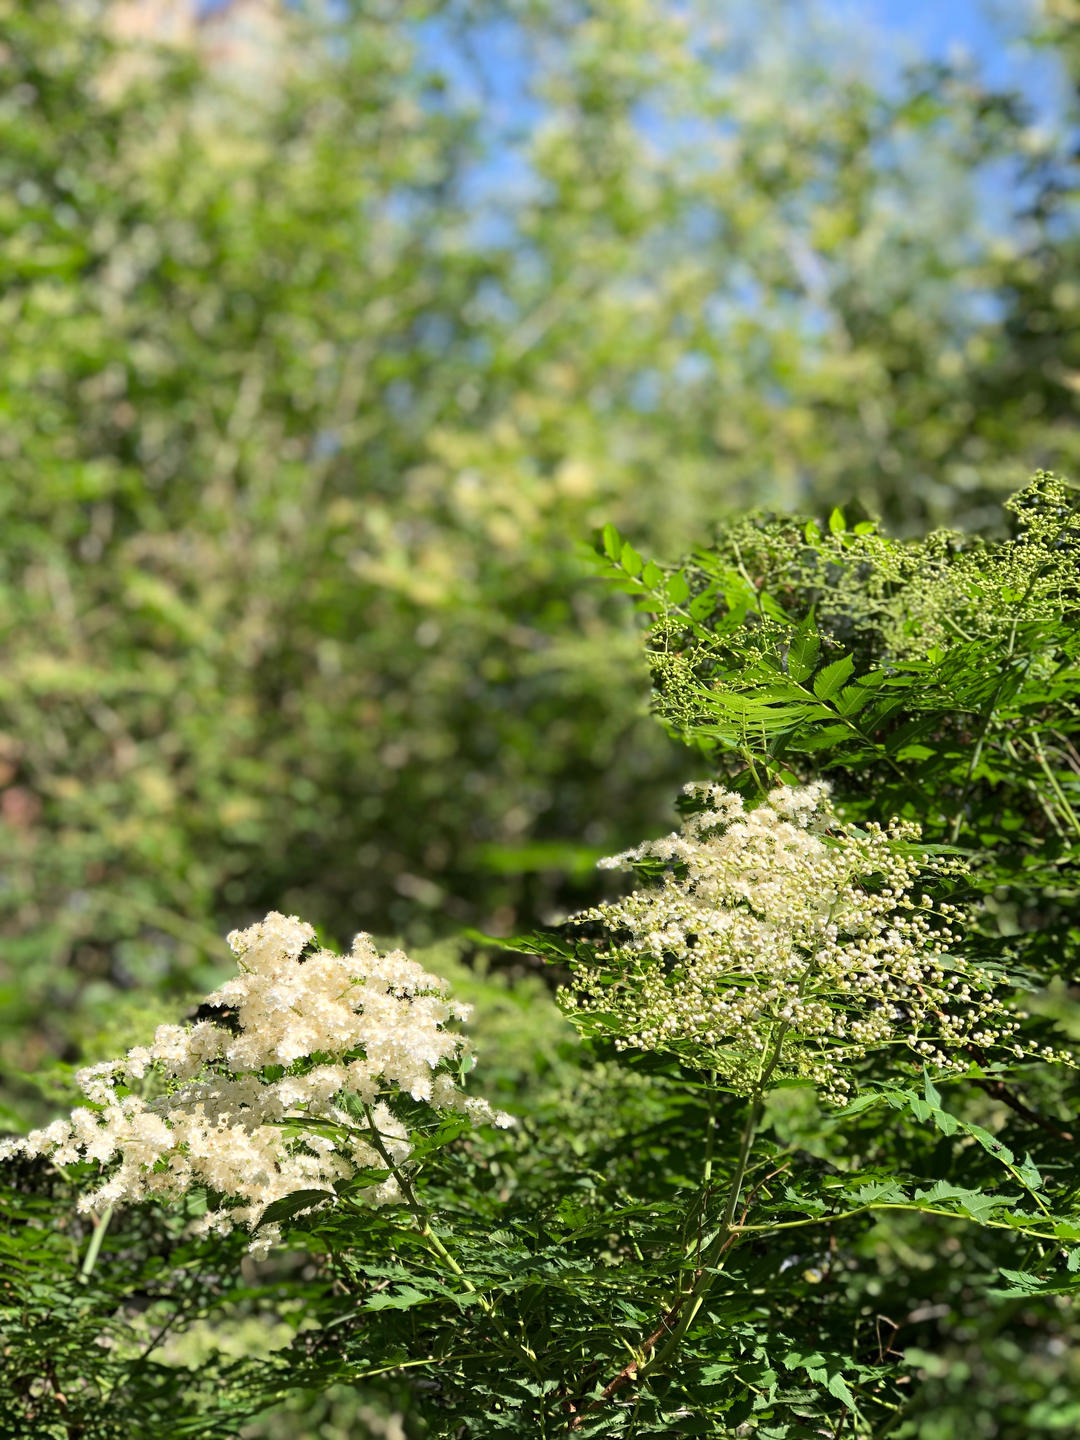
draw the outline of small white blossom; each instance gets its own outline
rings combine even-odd
[[[313,927],[275,912],[258,924],[228,936],[240,973],[207,998],[207,1004],[236,1012],[236,1033],[211,1021],[157,1027],[152,1045],[135,1047],[123,1059],[85,1067],[75,1077],[90,1105],[25,1137],[0,1144],[0,1159],[15,1154],[52,1156],[60,1164],[89,1159],[114,1168],[95,1191],[80,1197],[79,1210],[158,1199],[175,1201],[196,1185],[221,1194],[227,1203],[196,1221],[196,1232],[224,1234],[240,1223],[254,1230],[268,1205],[299,1190],[326,1190],[366,1168],[406,1170],[412,1149],[407,1128],[386,1101],[401,1093],[438,1110],[458,1111],[479,1123],[512,1124],[511,1118],[459,1090],[448,1071],[464,1059],[465,1038],[445,1026],[468,1011],[446,998],[446,985],[399,951],[381,955],[366,934],[358,935],[348,956],[311,948]],[[394,1204],[403,1199],[395,1173],[357,1193],[370,1205]],[[147,1101],[127,1089],[151,1073],[165,1082],[165,1093]],[[348,1094],[367,1106],[374,1135],[341,1105]],[[280,1232],[268,1224],[255,1236],[250,1253],[264,1256]],[[326,1120],[329,1133],[287,1126],[290,1119]]]
[[[800,1077],[816,1082],[833,1099],[842,1100],[849,1085],[841,1070],[874,1048],[900,1044],[935,1066],[948,1067],[951,1054],[981,1036],[1011,1043],[1016,1024],[993,995],[991,978],[948,947],[959,937],[957,907],[930,899],[920,888],[928,873],[959,874],[963,865],[917,851],[918,826],[900,821],[858,829],[841,822],[830,802],[827,784],[773,789],[764,803],[747,812],[739,796],[711,783],[685,787],[700,806],[676,832],[601,863],[613,868],[665,867],[662,878],[620,900],[580,913],[570,923],[601,932],[592,964],[579,964],[563,1003],[584,1027],[611,1035],[617,1047],[666,1051],[722,1075],[735,1091],[751,1093],[775,1055],[771,1078]]]

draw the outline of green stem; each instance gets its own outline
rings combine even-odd
[[[705,1136],[705,1149],[701,1192],[694,1207],[688,1213],[682,1231],[683,1252],[686,1258],[696,1250],[698,1264],[700,1263],[702,1231],[712,1189],[712,1177],[716,1130],[717,1093],[716,1086],[716,1071],[710,1071],[708,1082],[707,1114]],[[687,1237],[696,1218],[696,1236],[692,1241]]]
[[[1060,838],[1064,838],[1064,832],[1059,817],[1044,795],[1041,788],[1033,783],[1030,787],[1035,801],[1039,806],[1051,828]],[[1003,741],[1003,747],[1007,755],[1019,766],[1023,765],[1023,760],[1012,741],[1007,736]]]
[[[502,1339],[523,1358],[539,1379],[535,1352],[511,1336],[498,1316],[494,1305],[469,1279],[455,1258],[431,1227],[430,1219],[405,1172],[396,1164],[385,1145],[369,1107],[365,1106],[364,1110],[369,1132],[375,1149],[395,1178],[416,1221],[421,1235],[429,1248],[460,1281],[464,1290],[475,1297],[477,1305],[492,1322]]]
[[[464,1288],[470,1293],[477,1294],[479,1305],[489,1314],[491,1309],[490,1303],[467,1278],[455,1258],[431,1228],[429,1215],[419,1199],[406,1173],[396,1164],[384,1143],[369,1107],[364,1106],[369,1131],[374,1147],[394,1177],[416,1222],[421,1234],[430,1248],[463,1283]]]
[[[872,1202],[843,1212],[810,1217],[794,1221],[776,1221],[765,1224],[740,1224],[731,1228],[737,1235],[761,1232],[770,1233],[836,1223],[860,1216],[880,1212],[899,1212],[932,1215],[989,1228],[997,1229],[1051,1243],[1060,1238],[1053,1234],[1008,1222],[985,1219],[977,1220],[957,1212],[911,1202]]]
[[[96,1222],[80,1271],[80,1279],[87,1281],[93,1271],[97,1261],[101,1246],[113,1214],[113,1208],[110,1204],[103,1211],[100,1217]]]
[[[1080,836],[1080,821],[1049,764],[1038,736],[1037,732],[1032,732],[1030,739],[1041,768],[1046,776],[1052,790],[1062,808],[1070,826],[1076,835]]]
[[[751,1150],[763,1108],[763,1100],[760,1091],[754,1098],[749,1109],[740,1144],[740,1150],[727,1199],[721,1226],[722,1232],[730,1232],[741,1193]]]
[[[675,1328],[661,1348],[636,1372],[639,1381],[656,1369],[662,1368],[674,1355],[705,1301],[719,1273],[718,1262],[737,1236],[734,1220],[764,1104],[764,1093],[780,1059],[788,1025],[782,1022],[777,1029],[768,1059],[763,1058],[742,1131],[739,1151],[727,1196],[719,1230],[700,1260],[699,1272],[693,1287],[682,1303]]]
[[[760,796],[765,800],[768,796],[768,787],[762,783],[752,752],[748,744],[743,744],[739,749],[740,754],[748,766]]]
[[[682,1305],[678,1320],[667,1341],[637,1373],[639,1382],[657,1369],[661,1369],[673,1356],[700,1310],[717,1277],[719,1261],[736,1234],[733,1223],[763,1105],[762,1095],[758,1093],[752,1099],[742,1133],[739,1155],[728,1193],[720,1229],[701,1258],[698,1277]]]
[[[428,1225],[427,1215],[406,1174],[394,1161],[385,1145],[370,1108],[366,1104],[363,1108],[370,1137],[377,1152],[395,1179],[403,1195],[410,1210],[422,1230]]]

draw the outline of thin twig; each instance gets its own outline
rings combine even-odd
[[[1023,1118],[1046,1132],[1069,1143],[1074,1143],[1075,1134],[1070,1130],[1065,1129],[1034,1110],[1022,1100],[1002,1081],[992,1078],[987,1078],[974,1081],[976,1085],[986,1093],[999,1100]],[[987,1057],[978,1045],[972,1042],[966,1047],[980,1065],[988,1064]]]

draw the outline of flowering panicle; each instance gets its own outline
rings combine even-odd
[[[228,936],[240,970],[205,1002],[235,1014],[233,1029],[210,1020],[158,1027],[152,1045],[135,1047],[122,1059],[88,1067],[75,1077],[89,1104],[45,1128],[0,1146],[0,1154],[48,1155],[61,1164],[90,1159],[113,1168],[101,1187],[79,1199],[80,1210],[157,1198],[174,1201],[194,1186],[206,1186],[229,1202],[196,1224],[223,1234],[239,1223],[256,1228],[268,1204],[301,1190],[330,1189],[362,1169],[392,1167],[385,1179],[358,1192],[369,1205],[401,1201],[397,1175],[407,1168],[412,1147],[407,1129],[390,1104],[397,1093],[481,1122],[512,1123],[481,1099],[465,1096],[453,1080],[465,1053],[465,1040],[446,1023],[467,1018],[468,1008],[446,998],[447,985],[399,951],[380,954],[366,934],[358,935],[348,956],[311,948],[316,934],[310,925],[274,912],[258,924]],[[165,1094],[145,1100],[130,1089],[150,1072],[165,1082]],[[341,1106],[347,1094],[359,1099],[369,1120],[366,1130]],[[289,1119],[326,1119],[327,1131],[289,1129]],[[265,1224],[251,1249],[264,1254],[278,1231]]]
[[[740,797],[714,784],[688,785],[685,791],[699,807],[675,833],[600,863],[662,877],[622,899],[579,913],[570,923],[599,935],[592,964],[580,964],[564,1002],[579,1024],[613,1037],[617,1046],[669,1052],[721,1075],[736,1092],[751,1093],[768,1080],[799,1076],[819,1084],[830,1098],[841,1102],[850,1087],[843,1072],[854,1061],[880,1046],[901,1045],[932,1066],[956,1068],[950,1054],[969,1044],[1010,1043],[1017,1026],[992,992],[993,978],[954,951],[962,916],[956,907],[915,891],[921,876],[960,874],[963,863],[918,851],[919,827],[900,821],[857,829],[841,822],[830,802],[827,784],[774,789],[763,803],[747,812]]]

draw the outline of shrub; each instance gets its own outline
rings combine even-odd
[[[440,983],[402,956],[380,957],[363,936],[349,957],[308,950],[311,929],[276,915],[234,941],[242,967],[189,1029],[168,1029],[117,1066],[83,1076],[90,1108],[8,1147],[9,1164],[28,1165],[7,1204],[18,1222],[3,1245],[22,1286],[5,1301],[11,1410],[42,1434],[115,1434],[107,1400],[129,1395],[148,1433],[231,1433],[287,1395],[353,1385],[426,1436],[746,1434],[773,1437],[1050,1433],[1070,1424],[1067,1299],[1080,1285],[1080,1214],[1068,1085],[1075,1070],[1075,898],[1080,854],[1078,496],[1043,475],[1010,503],[1018,533],[997,542],[950,535],[897,543],[870,527],[757,518],[736,522],[682,567],[647,564],[609,528],[603,570],[647,606],[659,711],[713,774],[684,793],[681,829],[617,857],[639,887],[514,944],[561,967],[563,1010],[583,1038],[537,1073],[521,1054],[528,1032],[511,1030],[496,1076],[517,1049],[509,1128],[453,1074],[462,1051]],[[212,1364],[215,1392],[183,1386],[182,1415],[163,1420],[178,1391],[175,1366],[150,1362],[161,1336],[131,1348],[142,1275],[167,1324],[187,1325],[213,1307],[302,1301],[303,1328],[285,1348]],[[119,1168],[97,1200],[168,1199],[158,1226],[91,1211],[92,1230],[69,1230],[67,1197],[92,1157]],[[266,1231],[266,1269],[244,1290],[235,1218]],[[956,1385],[974,1354],[983,1391],[956,1420]],[[211,1117],[230,1160],[212,1181],[201,1158]],[[191,1302],[187,1274],[212,1276],[213,1299]],[[78,1283],[56,1261],[85,1242]],[[66,1167],[44,1194],[43,1152]],[[165,1089],[136,1096],[155,1066]],[[126,1327],[126,1351],[99,1350]],[[64,1319],[46,1335],[44,1305]]]

